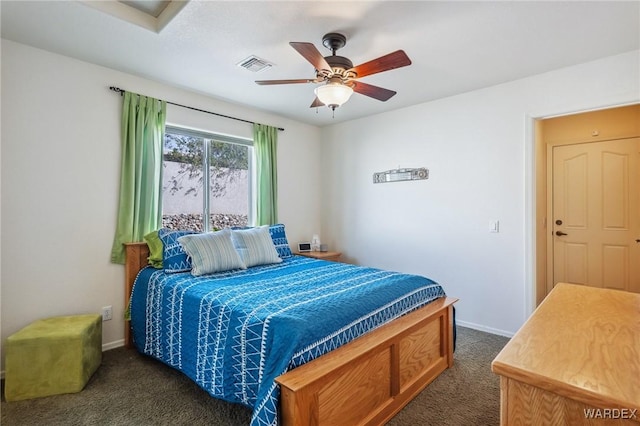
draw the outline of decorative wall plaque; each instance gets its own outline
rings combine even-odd
[[[391,170],[379,172],[373,174],[373,183],[378,183],[395,182],[413,180],[426,180],[429,176],[429,170],[425,168],[399,168]]]

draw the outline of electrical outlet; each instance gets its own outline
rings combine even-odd
[[[113,320],[112,319],[112,306],[106,306],[102,308],[102,317],[103,321]]]

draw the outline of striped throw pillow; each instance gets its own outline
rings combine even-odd
[[[234,246],[247,267],[266,264],[280,263],[282,260],[279,256],[270,234],[268,224],[260,227],[242,230],[233,230],[231,235]]]
[[[186,235],[178,238],[179,243],[183,246],[185,251],[192,260],[192,275],[197,276],[213,273],[237,269],[246,269],[246,267],[233,245],[231,238],[231,230],[225,229],[221,231],[200,234]]]

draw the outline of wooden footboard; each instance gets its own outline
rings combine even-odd
[[[380,425],[389,420],[443,371],[453,365],[453,305],[458,299],[443,297],[415,311],[376,329],[331,352],[276,378],[281,387],[281,415],[283,426],[339,425]],[[139,271],[146,265],[149,252],[146,243],[127,243],[126,248],[125,281],[125,306],[128,307],[133,285]],[[132,347],[130,321],[125,321],[125,346]]]
[[[441,298],[418,310],[397,319],[335,350],[276,378],[281,387],[281,413],[283,426],[322,425],[381,425],[390,419],[442,372],[453,364],[453,305],[458,299]]]

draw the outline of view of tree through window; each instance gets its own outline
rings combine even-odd
[[[250,170],[252,147],[244,143],[233,143],[221,140],[214,135],[194,135],[187,132],[182,133],[179,129],[166,128],[163,153],[163,226],[172,229],[190,229],[201,231],[220,229],[236,226],[247,226],[250,208],[251,180]],[[203,219],[208,217],[208,223]]]

